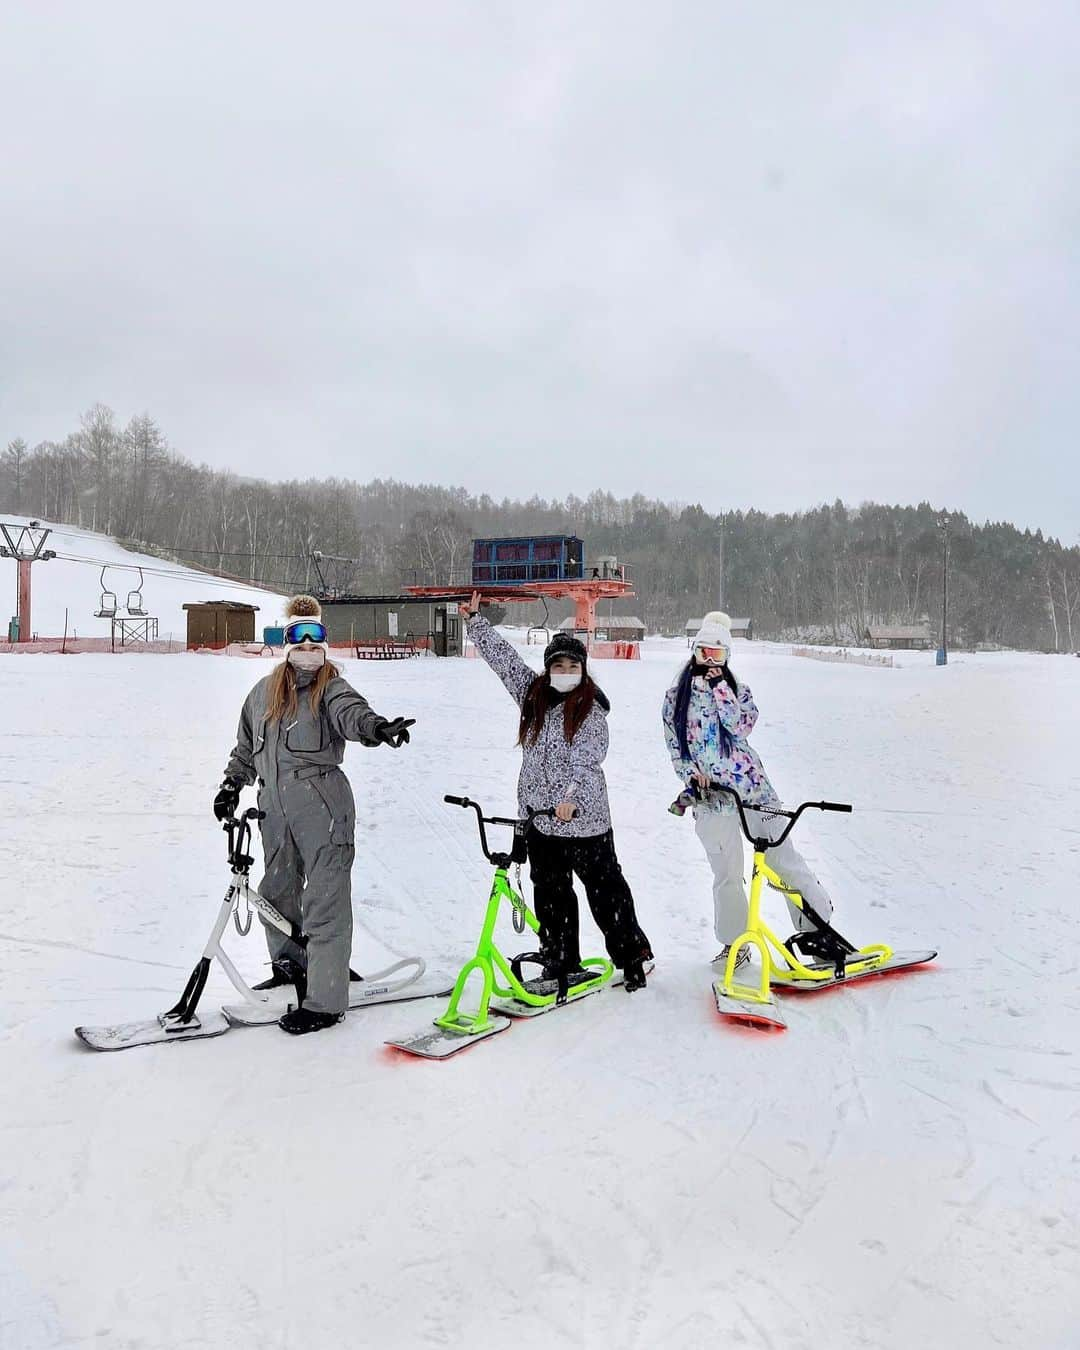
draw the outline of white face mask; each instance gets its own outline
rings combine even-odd
[[[324,649],[320,647],[295,647],[290,650],[287,657],[287,662],[301,671],[310,672],[319,670],[324,664],[326,655]]]
[[[582,672],[572,673],[553,673],[550,676],[552,688],[557,692],[562,694],[569,693],[579,686],[582,680]]]

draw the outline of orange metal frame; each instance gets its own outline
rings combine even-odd
[[[596,627],[596,606],[600,600],[633,596],[634,591],[631,583],[619,580],[591,578],[587,579],[500,585],[491,583],[479,589],[485,600],[504,602],[527,602],[539,599],[573,599],[575,606],[575,628],[593,634]],[[473,593],[472,588],[427,586],[405,586],[402,590],[414,596],[435,601],[468,600]]]

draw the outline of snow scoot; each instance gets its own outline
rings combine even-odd
[[[787,818],[786,826],[776,839],[755,836],[746,817],[743,801],[735,791],[712,782],[708,790],[727,794],[736,805],[743,833],[754,850],[746,930],[730,945],[722,977],[713,984],[718,1013],[728,1018],[762,1027],[785,1028],[787,1023],[773,996],[773,985],[786,991],[814,992],[858,979],[931,962],[938,952],[895,952],[887,944],[872,944],[857,948],[825,921],[799,892],[788,889],[766,861],[766,850],[785,841],[806,809],[851,813],[852,805],[832,802],[804,802],[794,809],[768,808],[764,815]],[[761,917],[760,906],[763,883],[785,895],[815,926],[812,930],[797,933],[782,943]],[[756,986],[738,981],[735,974],[736,962],[742,948],[757,949],[762,965]],[[776,961],[770,953],[770,945],[780,959]]]
[[[155,1018],[118,1025],[74,1028],[76,1036],[93,1050],[110,1051],[150,1044],[196,1039],[224,1034],[235,1023],[256,1024],[274,1022],[303,998],[303,991],[289,985],[262,991],[250,988],[224,950],[221,941],[231,916],[241,937],[251,930],[254,910],[277,929],[303,946],[307,940],[269,902],[250,889],[249,874],[255,859],[250,852],[252,820],[262,819],[265,814],[251,807],[238,818],[228,818],[222,826],[228,837],[229,884],[203,953],[193,970],[177,1004]],[[427,997],[446,992],[447,980],[440,981],[436,987],[413,992],[411,987],[424,974],[425,964],[420,957],[406,958],[365,979],[350,982],[350,1007],[400,998]],[[218,960],[245,1003],[200,1015],[197,1010],[214,959]],[[411,967],[414,971],[393,981],[390,977]]]
[[[479,804],[469,799],[447,795],[444,802],[475,810],[482,851],[496,869],[475,954],[461,968],[444,1014],[434,1020],[433,1026],[405,1039],[386,1041],[393,1048],[424,1058],[445,1059],[506,1029],[513,1018],[537,1016],[593,993],[611,983],[615,974],[612,962],[599,956],[582,959],[583,974],[552,980],[523,980],[522,964],[540,964],[539,953],[524,953],[508,960],[496,944],[493,934],[503,900],[511,904],[515,931],[523,934],[527,928],[538,934],[540,924],[520,894],[520,867],[527,857],[526,832],[533,818],[555,815],[554,808],[529,813],[525,820],[484,816]],[[511,827],[514,832],[511,852],[491,851],[484,826],[488,824]],[[460,1002],[472,974],[479,973],[482,981],[479,1005],[474,1012],[461,1011]],[[518,889],[513,888],[508,875],[511,866],[518,868]]]

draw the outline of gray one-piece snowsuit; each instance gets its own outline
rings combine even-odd
[[[307,969],[307,985],[304,1007],[316,1012],[341,1013],[347,1009],[352,932],[351,871],[354,855],[355,806],[350,783],[339,767],[347,740],[373,746],[380,743],[374,729],[384,721],[341,676],[327,683],[317,714],[310,707],[311,674],[297,671],[298,709],[289,721],[267,719],[268,676],[251,689],[241,712],[236,743],[226,768],[226,777],[249,785],[259,780],[258,806],[266,814],[260,825],[266,870],[257,890],[308,937],[306,951],[270,925],[263,924],[272,961],[290,960]]]

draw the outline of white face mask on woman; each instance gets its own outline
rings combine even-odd
[[[550,676],[551,686],[557,693],[566,694],[571,692],[580,685],[582,678],[581,672],[573,673],[557,673],[553,672]]]
[[[320,646],[314,647],[295,647],[290,650],[286,660],[299,671],[314,672],[322,667],[326,658],[325,650]]]

